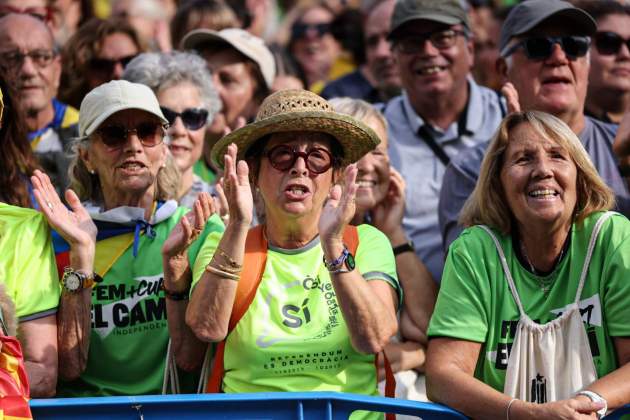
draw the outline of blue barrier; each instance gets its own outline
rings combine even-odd
[[[420,417],[424,420],[443,419],[466,419],[461,413],[439,404],[396,399],[329,392],[310,392],[304,393],[213,394],[190,395],[142,396],[84,398],[37,399],[30,402],[34,419],[101,419],[105,420],[116,419],[152,420],[167,419],[196,419],[299,420],[346,420],[353,411],[358,410],[395,413]],[[606,420],[614,420],[630,414],[630,405],[625,405],[605,417]]]
[[[375,397],[329,392],[311,392],[307,393],[213,394],[119,397],[47,399],[31,400],[31,408],[35,420],[56,419],[141,419],[145,420],[172,419],[216,419],[279,420],[346,420],[354,410],[363,410],[420,416],[423,420],[442,419],[466,419],[463,415],[447,407],[437,404],[380,397]]]

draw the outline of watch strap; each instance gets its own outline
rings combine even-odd
[[[415,246],[412,240],[405,243],[392,248],[394,249],[393,250],[394,256],[407,252],[411,252],[415,253]]]

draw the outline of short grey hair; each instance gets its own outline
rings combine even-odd
[[[212,122],[216,113],[221,110],[222,104],[213,82],[205,60],[198,55],[186,52],[173,51],[169,53],[143,53],[134,58],[126,67],[122,77],[127,81],[144,84],[151,88],[156,95],[160,90],[174,86],[187,81],[197,87],[201,98],[203,108],[208,111],[208,125]]]

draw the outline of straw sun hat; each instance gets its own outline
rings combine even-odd
[[[255,121],[229,134],[218,141],[212,149],[211,154],[212,160],[218,167],[223,168],[225,155],[229,144],[234,143],[238,146],[238,159],[244,159],[248,150],[261,138],[269,134],[276,133],[294,131],[327,133],[332,136],[339,142],[344,154],[341,160],[343,166],[357,161],[368,152],[372,150],[379,144],[380,140],[373,130],[361,122],[349,116],[335,112],[330,104],[323,98],[311,92],[304,90],[282,90],[267,97],[261,105]]]

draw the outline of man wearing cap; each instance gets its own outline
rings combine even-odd
[[[28,137],[35,154],[43,168],[50,174],[56,187],[62,189],[68,185],[67,170],[69,161],[67,155],[70,139],[77,136],[78,110],[58,101],[55,97],[59,84],[61,65],[59,56],[54,47],[53,36],[48,26],[40,20],[27,14],[10,14],[0,18],[0,68],[4,74],[18,106],[25,115],[25,121],[29,130]]]
[[[274,58],[263,40],[241,29],[230,28],[219,31],[204,29],[194,30],[187,34],[181,42],[184,49],[197,51],[205,60],[213,76],[213,80],[223,104],[223,110],[217,114],[208,132],[204,149],[204,160],[195,165],[195,173],[210,184],[214,181],[209,153],[214,143],[223,136],[225,128],[233,130],[254,118],[263,99],[270,93],[276,73]]]
[[[363,24],[366,63],[354,71],[327,84],[322,91],[321,96],[327,99],[337,97],[350,97],[360,99],[373,103],[386,101],[400,93],[400,79],[397,66],[394,61],[390,45],[387,39],[390,29],[391,18],[396,0],[378,0],[371,9],[367,11]]]
[[[402,81],[403,94],[384,104],[383,111],[389,125],[389,151],[392,165],[401,172],[407,183],[407,206],[403,225],[410,238],[415,244],[416,251],[436,280],[440,279],[444,260],[437,216],[438,199],[444,171],[448,162],[462,150],[490,139],[505,112],[499,96],[495,92],[477,85],[469,74],[473,61],[473,49],[468,20],[459,0],[398,0],[394,9],[389,37]]]
[[[530,0],[517,6],[510,12],[502,28],[500,42],[501,56],[496,64],[505,82],[512,83],[504,88],[509,97],[508,102],[513,110],[537,110],[549,113],[563,120],[577,134],[602,178],[615,193],[618,210],[626,215],[630,214],[630,195],[625,182],[617,169],[617,158],[611,150],[617,127],[583,115],[589,74],[589,56],[590,36],[595,34],[597,27],[591,16],[567,2],[559,0]],[[463,229],[458,223],[459,212],[476,184],[482,160],[488,143],[483,143],[453,159],[446,171],[440,196],[439,213],[440,226],[445,250]]]

